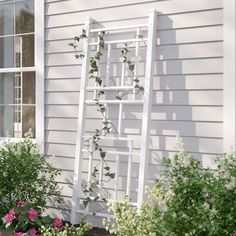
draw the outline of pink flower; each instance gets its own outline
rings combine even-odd
[[[9,213],[13,215],[14,217],[16,214],[16,212],[14,208],[10,210]]]
[[[4,218],[6,221],[6,222],[11,224],[12,222],[15,217],[16,216],[12,213],[8,213]]]
[[[18,201],[16,205],[17,207],[21,207],[25,205],[23,204],[26,203],[22,200],[21,200],[19,201]]]
[[[29,218],[30,221],[34,221],[36,217],[38,214],[36,210],[32,209],[31,208],[28,212]]]
[[[29,236],[35,236],[37,233],[36,229],[34,228],[33,228],[29,230]]]
[[[58,218],[55,218],[53,223],[53,227],[56,228],[61,228],[63,225],[62,220]]]
[[[23,236],[25,234],[22,232],[17,232],[16,231],[15,236]]]

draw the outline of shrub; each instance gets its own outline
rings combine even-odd
[[[105,223],[109,231],[120,236],[136,235],[151,236],[149,235],[164,236],[236,236],[236,230],[236,153],[222,155],[216,160],[217,166],[216,170],[203,169],[198,161],[184,151],[181,151],[171,158],[163,160],[164,170],[161,177],[157,182],[153,189],[149,192],[148,200],[143,205],[139,211],[131,207],[127,198],[122,202],[114,202],[108,206],[114,214],[114,220]]]
[[[45,236],[84,236],[90,229],[91,231],[91,225],[85,222],[82,222],[79,227],[73,226],[74,225],[69,226],[67,223],[64,227],[60,228],[55,228],[49,227],[49,228],[42,226],[41,231],[42,235]]]
[[[235,236],[236,234],[236,174],[236,153],[232,153],[228,154],[225,154],[217,158],[216,162],[217,164],[216,180],[213,182],[212,180],[212,185],[209,190],[211,198],[211,203],[210,208],[212,209],[211,213],[210,218],[211,227],[209,227],[209,235],[220,236]]]
[[[26,139],[17,143],[11,142],[5,142],[0,149],[0,214],[3,215],[7,213],[9,209],[13,208],[15,206],[15,202],[22,200],[29,200],[33,206],[43,209],[46,205],[47,198],[60,203],[61,198],[59,196],[60,192],[56,182],[55,181],[56,176],[59,175],[59,171],[53,167],[42,157],[40,155],[35,144],[30,139]]]
[[[111,199],[108,203],[108,206],[110,210],[113,214],[114,216],[114,220],[109,220],[111,219],[104,220],[104,225],[106,226],[106,230],[109,230],[109,232],[118,236],[139,236],[150,235],[150,233],[154,231],[154,224],[152,215],[153,215],[151,207],[146,203],[144,203],[139,211],[135,208],[131,206],[130,205],[128,198],[127,197],[121,202],[111,201]]]
[[[216,170],[205,169],[201,168],[200,162],[196,160],[185,152],[181,152],[170,159],[166,159],[164,164],[166,168],[163,174],[163,178],[158,181],[153,192],[157,202],[154,212],[159,224],[156,224],[156,235],[165,235],[172,234],[178,236],[186,235],[207,236],[236,236],[236,230],[236,153],[224,154],[216,159],[217,166]]]
[[[48,217],[42,217],[41,212],[42,214],[41,209],[37,208],[34,207],[30,202],[26,202],[22,200],[18,202],[14,208],[10,209],[8,213],[2,218],[2,222],[1,227],[3,230],[7,230],[8,232],[15,233],[15,235],[27,235],[32,236],[38,234],[40,229],[42,225],[49,227],[51,226],[53,222],[51,218],[47,216]]]

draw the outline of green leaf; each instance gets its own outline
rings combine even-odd
[[[99,200],[99,199],[98,195],[97,197],[95,197],[93,201],[95,202]]]
[[[103,55],[101,51],[98,51],[95,56],[94,58],[98,60],[100,60],[101,56]]]
[[[99,84],[100,87],[102,84],[102,79],[99,77],[95,77],[95,81]]]
[[[135,65],[134,64],[130,64],[129,66],[129,70],[133,71],[135,67]]]
[[[104,159],[106,155],[106,152],[100,152],[100,155],[102,159]]]
[[[80,41],[80,37],[76,36],[75,35],[74,40],[79,42]]]

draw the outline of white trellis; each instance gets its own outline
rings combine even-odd
[[[133,93],[130,99],[122,100],[110,99],[106,97],[98,102],[103,103],[108,107],[114,105],[119,106],[117,130],[117,134],[102,137],[102,141],[106,142],[111,141],[121,141],[126,143],[127,151],[119,150],[104,150],[114,158],[115,164],[115,172],[116,174],[114,188],[114,199],[119,200],[117,195],[118,191],[118,180],[120,168],[120,156],[126,156],[128,159],[126,190],[126,194],[130,197],[131,187],[131,178],[133,157],[138,156],[139,160],[139,174],[138,181],[137,198],[133,205],[139,207],[144,198],[147,170],[149,156],[149,128],[151,116],[153,77],[154,57],[156,41],[157,17],[157,12],[152,10],[149,16],[149,20],[147,24],[133,25],[105,28],[92,28],[93,24],[90,18],[86,20],[85,27],[87,34],[84,44],[83,49],[85,56],[83,60],[81,75],[80,94],[80,101],[78,117],[78,128],[76,142],[76,151],[74,169],[74,175],[72,203],[71,222],[75,224],[79,222],[79,214],[83,212],[80,207],[81,201],[84,197],[81,190],[83,165],[83,155],[88,151],[84,144],[85,139],[88,137],[85,132],[86,110],[87,106],[95,105],[96,101],[87,95],[93,93],[95,98],[98,90],[109,91],[128,91]],[[138,76],[139,64],[138,60],[140,51],[140,43],[145,41],[147,46],[146,53],[145,67],[144,90],[142,97],[137,97],[134,90],[134,86],[130,86],[125,83],[126,76],[125,71],[125,63],[122,64],[121,78],[119,84],[111,86],[109,81],[111,64],[112,46],[124,43],[135,43],[135,72]],[[115,31],[121,31],[124,30],[135,30],[137,37],[132,39],[105,39],[105,43],[107,51],[106,64],[106,75],[103,82],[104,87],[92,86],[88,85],[88,77],[89,63],[91,48],[98,46],[98,41],[95,42],[91,40],[93,35],[103,31],[110,34]],[[138,137],[141,144],[140,151],[136,151],[134,148],[135,139],[127,136],[122,135],[122,117],[124,106],[127,105],[142,105],[142,122],[141,135]],[[91,182],[92,167],[94,159],[90,154],[88,162],[88,173],[87,182]],[[148,33],[146,37],[139,38],[140,32],[145,29]],[[103,166],[100,166],[100,172],[99,180],[102,180],[102,172]],[[106,216],[103,214],[95,214],[97,215]]]

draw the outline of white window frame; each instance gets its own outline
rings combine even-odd
[[[223,146],[224,152],[228,152],[234,146],[235,150],[236,138],[236,67],[236,22],[235,24],[236,18],[236,4],[235,0],[224,0],[224,22],[223,26],[224,30],[224,60],[223,91],[223,134]]]
[[[35,53],[35,64],[33,67],[17,68],[0,68],[0,73],[28,72],[35,72],[36,80],[36,103],[35,101],[36,109],[36,114],[35,123],[36,135],[35,140],[39,146],[40,150],[40,153],[44,154],[44,126],[45,128],[44,119],[44,77],[45,69],[44,71],[45,58],[44,49],[45,51],[44,37],[45,33],[44,26],[44,22],[45,16],[44,18],[45,0],[35,0],[35,10],[34,14],[35,20],[35,48],[34,47]],[[9,2],[13,3],[23,1],[21,0],[5,0],[3,1],[0,0],[0,5],[3,2]],[[14,140],[21,140],[23,139],[0,137],[0,142],[7,139]]]

